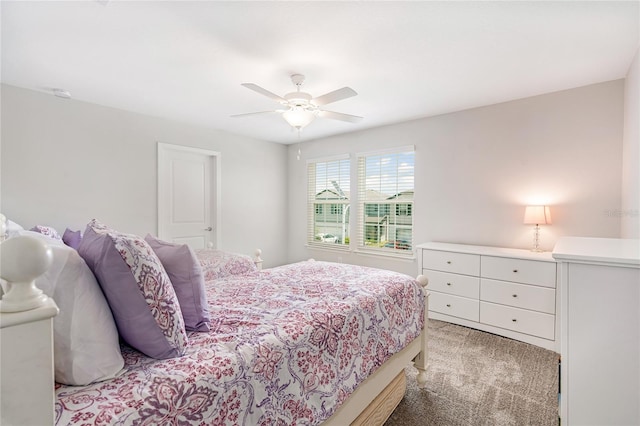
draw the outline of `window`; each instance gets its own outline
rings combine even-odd
[[[343,211],[343,205],[341,204],[331,204],[330,206],[332,215],[342,215]]]
[[[414,187],[414,157],[413,146],[392,151],[366,154],[359,154],[358,159],[359,237],[358,245],[361,249],[407,255],[412,255],[413,241],[413,209]]]
[[[333,248],[348,248],[349,243],[350,203],[349,197],[350,185],[350,160],[347,156],[329,159],[309,161],[308,166],[308,243]]]

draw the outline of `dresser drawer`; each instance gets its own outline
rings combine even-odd
[[[451,295],[434,291],[430,291],[429,300],[429,310],[432,311],[457,317],[477,322],[479,319],[479,301],[463,297]]]
[[[554,315],[537,312],[485,302],[480,302],[480,322],[486,324],[551,340],[553,340],[555,335],[555,319]]]
[[[556,301],[555,298],[555,289],[530,285],[485,279],[481,279],[480,295],[480,299],[484,301],[547,313],[551,314],[555,314]]]
[[[423,274],[427,276],[429,281],[427,289],[449,294],[478,299],[480,292],[480,278],[471,276],[429,270],[423,270]]]
[[[447,272],[451,272],[461,274],[478,276],[480,273],[480,256],[478,255],[432,250],[423,250],[422,254],[423,268]]]
[[[482,256],[481,263],[481,274],[483,278],[490,278],[499,280],[538,285],[552,288],[556,288],[556,263],[540,261],[510,258],[487,256]]]

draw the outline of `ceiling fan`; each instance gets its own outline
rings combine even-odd
[[[348,87],[344,87],[315,98],[308,93],[301,91],[300,89],[305,79],[304,75],[298,74],[292,74],[291,79],[297,90],[281,97],[253,83],[242,83],[243,86],[267,97],[281,104],[285,108],[269,111],[265,111],[233,115],[230,117],[241,117],[261,114],[280,113],[287,122],[295,129],[300,130],[307,125],[317,117],[326,118],[355,123],[361,121],[363,117],[325,110],[319,107],[351,97],[358,95],[354,90]]]

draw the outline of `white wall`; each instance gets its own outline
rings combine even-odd
[[[90,218],[97,218],[115,229],[138,234],[157,233],[157,142],[161,142],[210,149],[221,153],[222,185],[222,249],[250,254],[258,247],[264,250],[265,267],[286,263],[287,209],[287,166],[285,146],[180,123],[73,100],[65,100],[43,93],[2,85],[1,206],[2,214],[26,227],[40,224],[53,226],[62,232],[66,227],[83,230]]]
[[[625,238],[640,238],[640,118],[640,49],[638,49],[631,63],[625,82],[625,99],[624,132],[622,178],[621,236]]]
[[[225,249],[247,253],[260,246],[265,252],[266,267],[307,258],[339,260],[334,253],[309,249],[305,246],[306,228],[306,159],[414,144],[416,148],[415,242],[432,240],[528,248],[531,242],[532,228],[521,224],[525,204],[546,202],[552,206],[553,225],[542,228],[542,246],[549,251],[559,235],[618,237],[622,228],[620,208],[637,209],[638,162],[627,154],[629,145],[637,150],[637,107],[637,55],[626,84],[620,80],[368,130],[301,144],[303,158],[296,160],[297,144],[288,147],[208,129],[81,102],[56,98],[47,94],[2,85],[1,210],[8,217],[29,227],[38,224],[81,229],[93,216],[122,231],[138,233],[156,232],[156,145],[158,141],[216,150],[222,153],[222,245]],[[342,261],[389,268],[415,274],[416,263],[347,253],[339,255]],[[626,132],[624,176],[622,163],[623,127]],[[620,175],[627,184],[624,198],[621,194]],[[255,188],[250,197],[243,195],[245,188]],[[627,114],[622,111],[626,100]]]
[[[621,171],[624,80],[618,80],[550,94],[317,140],[301,144],[302,158],[296,161],[297,146],[289,146],[289,200],[290,212],[289,261],[310,257],[326,260],[334,260],[393,269],[415,275],[417,263],[309,249],[305,246],[306,228],[306,159],[338,154],[363,152],[396,146],[416,145],[414,242],[440,241],[523,248],[531,247],[533,227],[523,225],[524,206],[528,204],[547,204],[551,206],[553,224],[542,228],[541,246],[550,251],[559,236],[618,237],[620,232],[619,210],[621,203],[620,177]],[[350,234],[355,235],[355,219]]]

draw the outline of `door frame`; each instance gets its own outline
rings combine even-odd
[[[209,248],[220,248],[221,242],[221,153],[216,151],[193,147],[188,146],[157,142],[157,202],[158,238],[163,239],[167,239],[165,225],[166,225],[169,212],[165,211],[166,199],[168,195],[165,185],[167,178],[164,174],[161,166],[170,154],[171,151],[177,151],[201,154],[209,157],[213,169],[210,175],[212,180],[210,187],[215,192],[211,195],[211,199],[214,206],[210,209],[210,213],[213,217],[210,222],[215,226],[214,239],[212,239],[214,246]]]

